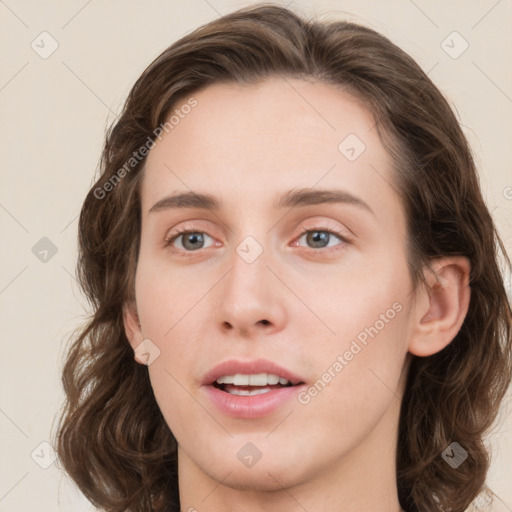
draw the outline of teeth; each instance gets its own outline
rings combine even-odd
[[[252,386],[263,386],[267,385],[267,375],[265,374],[255,374],[253,375],[249,375],[248,378],[248,384]]]
[[[216,382],[219,384],[233,384],[233,381],[234,377],[232,376],[223,376],[219,378],[217,378]]]
[[[239,374],[222,376],[216,379],[217,384],[232,384],[238,386],[258,386],[275,385],[277,384],[286,385],[290,383],[287,379],[274,374],[269,374],[264,373],[260,374],[252,374],[248,375],[244,374]]]
[[[272,391],[271,390],[270,388],[265,388],[263,389],[245,390],[241,389],[239,390],[235,389],[231,389],[229,392],[230,394],[242,396],[248,396],[262,394]]]
[[[276,376],[278,375],[269,374],[267,375],[266,376],[267,384],[270,385],[275,385],[279,383],[280,377]],[[285,378],[284,380],[286,380]],[[287,380],[286,382],[288,382]]]
[[[233,380],[233,384],[238,386],[245,385],[249,385],[249,375],[237,374],[235,374]]]

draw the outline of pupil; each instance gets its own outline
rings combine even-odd
[[[308,242],[312,242],[316,248],[317,247],[319,246],[323,247],[326,245],[322,245],[323,242],[328,243],[329,233],[328,233],[324,231],[313,231],[315,232],[311,232],[308,236],[309,238]]]
[[[193,244],[198,241],[202,242],[202,237],[200,233],[191,233],[185,237],[185,247],[190,241],[192,245],[190,248],[193,250],[200,248],[196,245]]]

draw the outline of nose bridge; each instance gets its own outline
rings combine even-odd
[[[284,317],[283,305],[279,298],[279,293],[276,287],[275,278],[267,267],[272,259],[272,250],[267,247],[268,241],[263,230],[259,230],[257,235],[247,235],[235,246],[229,256],[230,260],[230,269],[222,287],[219,305],[217,309],[218,319],[223,326],[229,325],[240,333],[247,334],[258,325],[266,325],[273,324],[275,328],[281,323]]]
[[[266,274],[270,273],[266,267],[266,265],[271,257],[270,237],[264,221],[255,215],[256,210],[262,206],[260,205],[256,207],[252,203],[246,205],[243,214],[241,211],[236,222],[235,221],[233,252],[230,254],[232,269],[229,276],[230,283],[236,288],[246,286],[252,287],[260,281],[265,280]],[[256,288],[261,290],[261,286]]]
[[[233,294],[236,298],[242,299],[246,302],[251,296],[255,302],[261,298],[260,295],[267,293],[267,288],[270,284],[268,278],[270,273],[267,268],[267,264],[269,257],[269,250],[264,241],[259,242],[253,235],[244,237],[241,242],[236,245],[231,256],[231,270],[228,275],[228,284],[226,294]]]

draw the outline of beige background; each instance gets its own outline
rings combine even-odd
[[[201,24],[249,3],[231,0],[154,1],[86,0],[56,1],[0,0],[0,42],[2,64],[0,71],[0,145],[1,159],[0,230],[2,254],[0,269],[0,314],[1,330],[0,375],[0,511],[60,511],[73,512],[93,510],[54,465],[50,447],[40,443],[51,440],[54,416],[63,398],[59,376],[66,338],[85,317],[85,302],[73,277],[75,268],[77,216],[99,160],[105,127],[113,120],[134,81],[153,58],[172,42]],[[297,2],[287,2],[302,13],[343,18],[369,25],[390,38],[417,60],[454,106],[475,153],[483,191],[510,254],[512,249],[512,184],[512,66],[512,2],[508,0],[454,1],[399,0],[384,2],[378,0]],[[488,483],[500,498],[494,510],[512,511],[512,421],[510,409],[502,411],[501,422],[490,440],[495,455]],[[42,263],[31,250],[42,237],[50,239],[57,252]],[[452,58],[444,49],[457,53],[463,48],[464,40],[470,45],[458,58]],[[59,44],[55,52],[43,59],[39,54],[50,51],[53,39]],[[463,37],[449,36],[455,30]],[[51,464],[46,470],[39,465]]]

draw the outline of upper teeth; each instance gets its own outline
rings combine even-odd
[[[280,377],[278,375],[262,373],[263,374],[242,374],[228,375],[217,378],[216,381],[219,384],[231,384],[243,386],[244,385],[258,386],[275,385],[277,384],[286,385],[290,383],[286,378]]]

